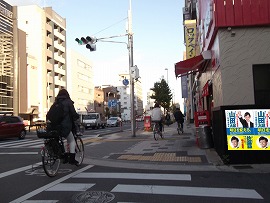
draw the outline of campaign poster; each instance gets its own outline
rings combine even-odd
[[[240,109],[238,110],[225,110],[226,128],[227,140],[228,146],[228,150],[270,150],[270,145],[269,141],[270,137],[270,109]]]

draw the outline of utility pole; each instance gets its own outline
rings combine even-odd
[[[131,115],[131,128],[132,136],[135,137],[136,137],[136,133],[135,129],[136,127],[135,118],[134,99],[134,79],[132,74],[133,60],[133,42],[132,23],[132,17],[131,4],[131,0],[129,1],[128,20],[128,41],[129,59],[129,66],[130,84],[130,93]]]
[[[77,38],[74,40],[80,45],[86,45],[86,48],[90,49],[90,51],[96,51],[96,47],[95,44],[97,41],[108,42],[119,43],[123,43],[127,44],[127,46],[129,53],[129,66],[130,86],[130,105],[131,105],[130,109],[131,115],[130,114],[131,120],[131,128],[132,136],[136,138],[136,130],[135,132],[136,126],[135,116],[134,99],[134,74],[131,74],[134,72],[133,55],[133,42],[132,23],[132,19],[131,4],[131,0],[129,0],[128,20],[128,27],[127,34],[123,35],[113,36],[96,39],[96,37],[92,37],[88,36],[86,38],[82,37],[81,39]],[[103,40],[106,39],[118,37],[122,37],[123,36],[128,36],[128,45],[126,42],[108,41]]]

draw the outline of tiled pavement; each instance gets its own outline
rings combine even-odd
[[[197,145],[194,125],[189,125],[184,127],[184,134],[178,135],[176,131],[176,125],[174,124],[169,127],[165,126],[164,131],[164,139],[154,140],[153,133],[141,130],[137,130],[135,138],[131,136],[130,132],[125,132],[117,133],[106,140],[105,137],[97,142],[120,141],[125,142],[131,140],[136,142],[130,147],[119,153],[112,153],[101,159],[93,159],[86,157],[85,159],[85,163],[114,167],[130,168],[163,170],[192,171],[219,171],[236,172],[259,173],[265,173],[270,171],[270,164],[253,164],[248,166],[230,165],[225,165],[221,159],[213,148],[201,148]]]

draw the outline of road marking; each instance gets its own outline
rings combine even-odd
[[[62,183],[58,184],[52,187],[47,189],[46,191],[85,191],[90,188],[94,186],[96,184],[78,183]]]
[[[40,153],[37,152],[5,152],[7,153],[3,152],[1,153],[0,154],[1,155],[35,155]]]
[[[254,190],[252,189],[246,189],[224,188],[219,188],[197,187],[191,187],[173,186],[169,186],[147,185],[130,185],[120,184],[111,190],[111,192],[136,193],[145,194],[152,194],[173,195],[194,196],[214,197],[235,198],[256,199],[263,199],[263,197]]]
[[[89,165],[79,170],[75,171],[72,173],[59,179],[48,184],[33,191],[29,193],[10,202],[11,203],[15,203],[22,202],[42,192],[62,182],[84,171],[89,169],[90,168],[94,166],[95,165]]]
[[[27,166],[19,168],[5,172],[0,174],[0,178],[6,177],[10,175],[11,175],[24,171],[32,168],[33,166],[34,165],[30,165],[28,166]],[[41,164],[41,162],[37,163],[35,164]]]
[[[40,144],[43,143],[43,140],[23,140],[25,141],[17,142],[17,141],[5,143],[4,144],[0,144],[0,147],[3,148],[8,148],[21,147],[33,145],[35,146]]]
[[[72,177],[75,178],[106,178],[125,179],[134,179],[161,180],[176,180],[187,181],[191,181],[191,175],[187,174],[158,174],[140,173],[92,173],[85,172],[76,175]]]
[[[25,200],[27,201],[23,201],[23,203],[56,203],[60,201],[57,200]]]

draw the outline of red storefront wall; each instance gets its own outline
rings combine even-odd
[[[202,23],[201,19],[206,19],[209,11],[208,7],[211,3],[213,8],[211,14],[213,17],[209,27],[205,32],[207,32],[207,36],[203,44],[203,50],[211,50],[218,28],[225,27],[230,27],[255,26],[270,25],[270,0],[199,0],[199,7],[198,24]]]
[[[214,0],[214,5],[215,13],[214,11],[215,23],[216,27],[242,26],[246,26],[263,25],[270,24],[270,0]]]

